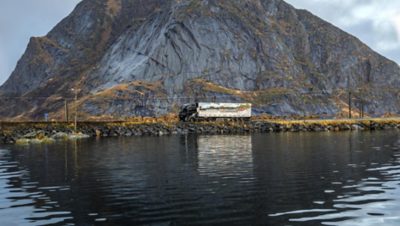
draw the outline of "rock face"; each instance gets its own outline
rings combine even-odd
[[[398,65],[376,53],[356,38],[303,10],[298,10],[281,0],[101,0],[95,1],[83,0],[73,12],[44,37],[31,39],[27,49],[8,81],[0,89],[2,97],[11,96],[24,97],[19,99],[2,99],[0,114],[4,116],[37,116],[45,112],[61,112],[63,108],[63,98],[74,96],[72,89],[79,90],[79,110],[90,115],[116,115],[120,116],[149,115],[159,115],[174,111],[182,103],[199,100],[252,102],[255,106],[254,113],[266,113],[276,115],[338,115],[345,109],[349,90],[353,95],[353,110],[358,111],[362,102],[366,114],[375,115],[400,112],[400,104],[396,91],[400,86],[400,69]]]

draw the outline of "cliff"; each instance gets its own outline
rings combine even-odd
[[[372,116],[399,112],[400,106],[396,91],[400,85],[400,69],[397,64],[379,55],[357,39],[306,11],[298,10],[281,0],[101,0],[95,1],[83,0],[73,12],[44,37],[31,39],[26,51],[11,76],[0,89],[2,100],[0,114],[5,117],[40,117],[45,111],[60,115],[63,109],[63,98],[72,98],[78,90],[79,100],[77,104],[81,113],[100,116],[109,115],[116,116],[159,115],[175,111],[180,104],[197,100],[214,101],[245,101],[254,103],[256,114],[265,113],[275,115],[341,115],[347,107],[348,92],[352,91],[355,113],[363,105],[366,113]]]

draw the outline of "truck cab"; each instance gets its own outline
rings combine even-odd
[[[199,104],[195,103],[193,104],[187,104],[183,105],[180,112],[179,113],[179,117],[180,121],[190,121],[196,117],[198,105]]]

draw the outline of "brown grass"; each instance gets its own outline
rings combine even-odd
[[[121,2],[120,0],[108,0],[107,3],[107,8],[109,15],[111,15],[113,17],[117,15],[121,10],[122,7]]]
[[[275,123],[288,126],[293,125],[302,125],[307,126],[311,125],[332,126],[345,125],[360,124],[358,123],[365,124],[375,123],[384,124],[400,124],[400,118],[366,118],[364,119],[327,119],[321,120],[317,119],[295,120],[274,119],[258,120],[259,121],[266,121],[268,122]]]

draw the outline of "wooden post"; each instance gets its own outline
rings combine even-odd
[[[68,105],[68,101],[69,100],[65,99],[65,120],[68,124],[69,120],[69,116]]]

